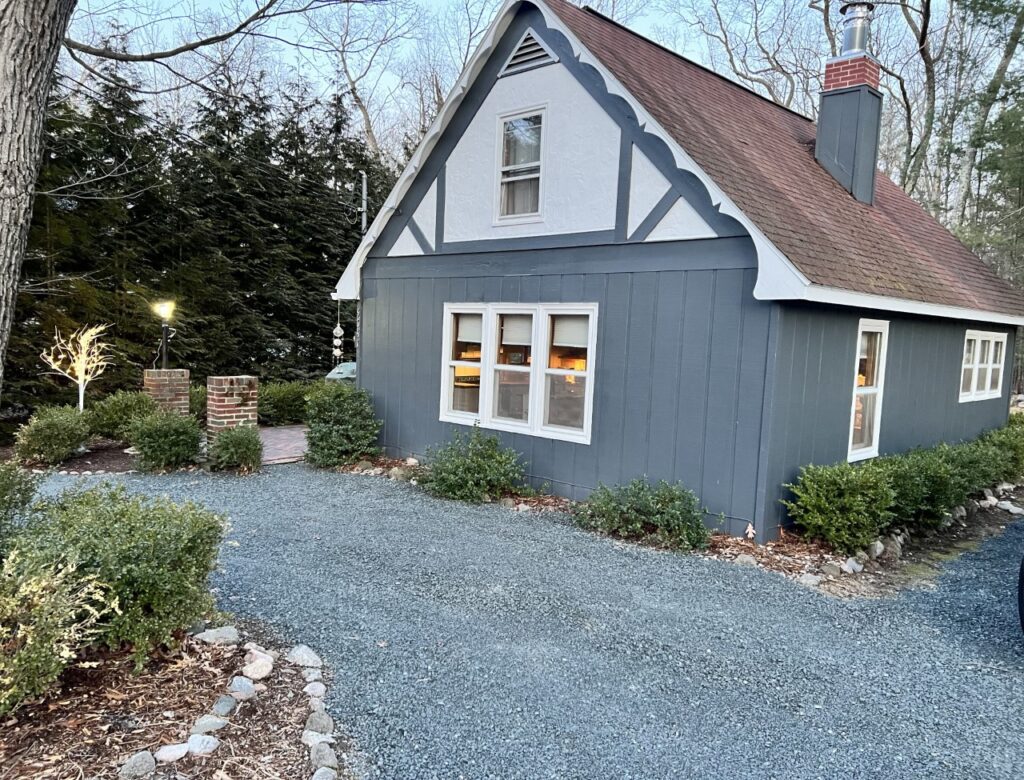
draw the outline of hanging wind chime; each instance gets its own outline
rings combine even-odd
[[[339,299],[338,304],[337,322],[333,332],[333,348],[332,352],[333,358],[333,365],[337,366],[342,360],[343,355],[342,348],[344,334],[344,330],[341,325],[340,320],[340,310],[341,304]]]

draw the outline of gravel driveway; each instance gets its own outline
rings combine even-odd
[[[1024,522],[949,565],[937,588],[881,601],[838,602],[756,569],[614,543],[543,516],[523,516],[494,506],[472,507],[430,499],[413,487],[370,477],[332,474],[290,464],[251,478],[199,475],[122,478],[133,489],[193,499],[230,514],[234,528],[215,582],[225,609],[272,622],[282,634],[317,648],[335,670],[329,707],[363,752],[367,775],[392,778],[1021,778],[1024,765],[1024,646],[1015,612],[1016,575],[1024,545]],[[51,478],[50,489],[71,480]]]

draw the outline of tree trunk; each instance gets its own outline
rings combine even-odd
[[[983,141],[983,135],[987,127],[991,110],[1005,83],[1009,66],[1024,35],[1024,6],[1018,13],[1005,45],[1002,56],[985,90],[980,97],[977,115],[969,137],[968,148],[959,173],[959,180],[953,212],[953,220],[959,225],[965,223],[967,204],[970,194],[971,180],[979,149]]]
[[[0,0],[0,391],[3,383],[3,366],[13,320],[14,309],[32,213],[35,186],[42,155],[42,140],[48,95],[60,46],[77,0]]]

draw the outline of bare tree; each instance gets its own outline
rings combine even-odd
[[[62,45],[82,63],[86,57],[133,62],[157,62],[169,65],[176,57],[227,41],[237,36],[260,34],[275,18],[358,2],[371,3],[379,0],[259,0],[249,13],[237,18],[220,32],[195,38],[166,48],[135,52],[120,50],[71,38],[66,34],[78,0],[0,0],[0,386],[2,390],[3,364],[9,338],[17,289],[31,221],[34,189],[40,165],[47,99],[58,56]]]
[[[652,5],[651,0],[576,0],[577,4],[583,6],[588,6],[622,24],[627,24],[646,13]]]
[[[320,44],[329,52],[339,79],[344,82],[353,103],[361,118],[367,146],[375,154],[381,154],[381,145],[378,138],[377,124],[387,95],[383,94],[382,84],[396,56],[400,44],[413,36],[419,8],[408,0],[394,0],[386,5],[371,7],[349,4],[335,14],[318,15],[309,19],[310,29]]]

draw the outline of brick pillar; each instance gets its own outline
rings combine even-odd
[[[183,415],[189,415],[189,393],[190,371],[186,369],[154,369],[144,371],[144,392],[154,400],[159,408]]]
[[[207,435],[210,442],[223,429],[240,426],[257,426],[257,416],[258,378],[253,376],[230,376],[214,377],[210,376],[207,382],[208,393],[207,398]]]

